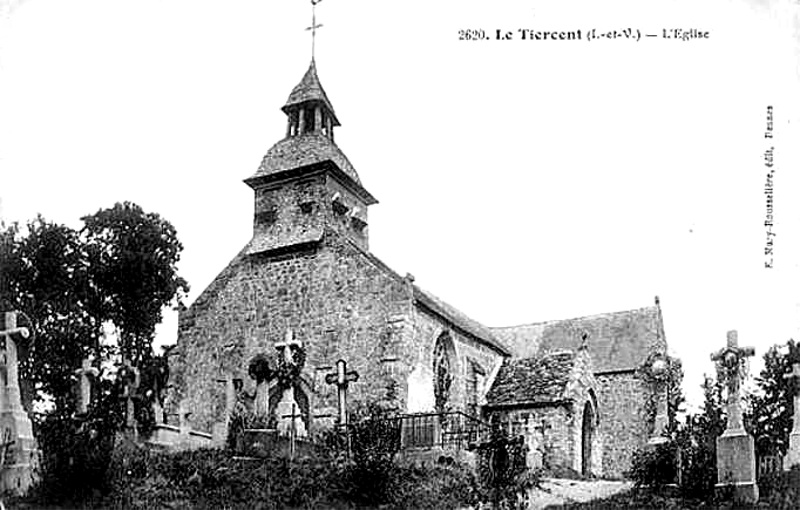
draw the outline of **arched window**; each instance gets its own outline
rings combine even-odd
[[[434,348],[433,359],[434,390],[435,406],[437,412],[441,413],[447,410],[450,397],[450,392],[454,377],[453,374],[455,369],[453,360],[454,354],[454,349],[452,341],[447,333],[443,333],[437,340]]]

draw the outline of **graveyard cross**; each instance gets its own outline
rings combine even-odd
[[[216,382],[221,383],[225,383],[225,409],[226,421],[229,420],[234,411],[234,409],[237,399],[237,394],[234,382],[234,378],[231,374],[227,374],[225,379],[217,379]]]
[[[327,384],[336,384],[338,391],[339,413],[339,425],[347,425],[346,395],[348,386],[350,382],[357,382],[359,378],[358,372],[354,371],[347,371],[346,361],[341,359],[336,362],[336,372],[331,373],[326,375],[325,380]]]
[[[755,349],[752,347],[739,347],[738,344],[737,332],[734,330],[727,333],[727,346],[719,351],[711,355],[711,359],[721,365],[723,369],[722,374],[726,380],[728,393],[727,399],[728,413],[729,418],[727,426],[727,430],[736,430],[743,429],[740,392],[741,374],[739,369],[744,359],[755,354]]]
[[[792,363],[792,370],[790,373],[784,374],[783,378],[790,380],[790,390],[793,394],[794,411],[793,416],[793,425],[792,434],[800,434],[800,363]]]
[[[126,426],[130,429],[134,429],[136,424],[135,415],[135,411],[133,399],[141,381],[140,376],[140,372],[137,367],[133,366],[129,359],[125,358],[123,362],[123,396],[126,400]]]
[[[19,312],[12,311],[10,312],[5,312],[5,329],[1,333],[3,345],[3,363],[6,374],[6,385],[5,389],[7,406],[12,410],[19,410],[22,408],[20,394],[18,375],[18,359],[17,346],[13,336],[18,336],[25,340],[31,337],[31,330],[27,327],[21,327],[17,325],[17,319],[19,315],[25,316]]]
[[[287,364],[295,364],[294,353],[295,349],[299,350],[303,346],[302,342],[295,340],[291,329],[287,329],[284,341],[275,344],[275,348],[281,351]]]
[[[79,390],[78,413],[81,414],[86,414],[91,400],[91,382],[89,377],[97,377],[100,371],[96,368],[91,366],[91,362],[88,358],[82,359],[82,366],[74,372],[79,378]]]

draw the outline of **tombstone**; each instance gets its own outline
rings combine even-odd
[[[235,408],[237,400],[237,395],[233,376],[228,373],[224,379],[217,379],[217,383],[225,383],[225,402],[224,419],[214,424],[212,430],[213,443],[217,445],[224,445],[227,440],[229,426],[230,420]]]
[[[0,470],[0,492],[9,492],[24,495],[36,479],[38,456],[30,418],[22,406],[19,385],[17,343],[25,340],[32,341],[30,328],[18,325],[18,318],[27,319],[24,314],[13,311],[4,313],[4,328],[0,333],[0,345],[3,349],[2,355],[4,382],[0,404],[0,428],[8,439],[3,449],[8,448],[6,461]]]
[[[336,362],[336,371],[325,376],[325,380],[327,384],[336,384],[338,395],[339,425],[346,426],[348,422],[347,409],[347,391],[349,383],[358,381],[360,375],[355,371],[347,371],[346,361],[341,359]]]
[[[306,425],[302,417],[296,418],[296,409],[299,407],[295,399],[295,388],[293,383],[284,389],[280,402],[277,405],[275,413],[278,420],[278,430],[279,434],[286,436],[294,435],[296,437],[307,437],[308,433],[306,429]],[[284,359],[287,364],[297,364],[295,357],[295,351],[302,349],[302,342],[295,340],[291,329],[288,329],[284,341],[275,344],[275,348],[279,350]]]
[[[123,380],[123,393],[122,395],[125,400],[126,406],[126,429],[134,435],[134,438],[137,434],[134,399],[136,398],[138,388],[141,382],[140,372],[137,367],[133,366],[128,358],[124,358],[121,373]]]
[[[789,470],[792,466],[800,464],[800,363],[793,363],[791,372],[784,375],[784,379],[789,379],[791,388],[793,395],[794,410],[793,417],[793,427],[789,437],[789,446],[786,454],[783,460],[783,466],[784,470]]]
[[[664,353],[658,353],[655,357],[650,365],[647,369],[653,377],[655,389],[656,401],[656,413],[653,431],[648,441],[648,446],[656,446],[667,442],[667,438],[665,437],[668,419],[667,384],[669,375],[668,368],[668,362]]]
[[[78,377],[79,386],[77,411],[79,415],[85,415],[88,411],[91,400],[91,382],[90,377],[97,377],[99,374],[99,370],[91,365],[90,359],[83,359],[81,368],[75,370],[75,373]]]
[[[721,377],[727,388],[727,410],[728,420],[726,429],[716,441],[717,451],[717,488],[733,488],[734,500],[739,503],[755,503],[758,499],[758,488],[756,482],[756,468],[753,438],[743,428],[740,390],[741,380],[740,368],[746,357],[753,356],[756,351],[751,347],[738,347],[737,331],[729,331],[727,335],[727,346],[711,356],[721,369]]]

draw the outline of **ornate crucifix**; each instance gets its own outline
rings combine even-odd
[[[91,362],[88,358],[84,358],[81,367],[73,372],[79,377],[79,389],[78,412],[80,414],[86,414],[91,400],[91,381],[89,377],[97,377],[100,371],[96,368],[91,366]]]
[[[322,0],[311,0],[312,8],[312,25],[305,30],[310,30],[312,33],[312,62],[315,57],[315,42],[316,30],[324,25],[316,23],[316,17],[315,13],[316,9],[316,5]]]
[[[291,329],[287,329],[284,341],[275,344],[275,348],[281,351],[284,358],[287,363],[292,364],[295,362],[294,355],[294,351],[301,349],[303,345],[302,342],[295,340]]]
[[[793,428],[791,432],[793,434],[800,434],[800,363],[796,362],[792,364],[792,371],[784,375],[783,378],[790,381],[790,387],[793,394],[794,411],[793,416]]]
[[[728,393],[727,397],[728,417],[727,431],[739,430],[743,430],[740,390],[741,380],[740,367],[745,358],[755,354],[755,349],[752,347],[739,347],[737,332],[735,330],[727,332],[727,346],[719,351],[711,355],[711,359],[719,364],[722,368],[722,375],[726,381]]]
[[[325,380],[327,384],[336,384],[338,391],[339,413],[339,425],[347,425],[347,417],[346,400],[347,390],[349,383],[358,381],[359,375],[357,371],[347,371],[346,361],[341,359],[336,362],[336,372],[331,373],[326,375]]]

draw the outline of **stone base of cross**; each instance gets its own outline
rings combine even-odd
[[[308,436],[306,425],[301,414],[298,413],[299,407],[294,396],[294,387],[285,389],[281,400],[277,405],[275,413],[278,419],[277,429],[280,435],[287,436],[293,436],[297,438],[304,438]]]

